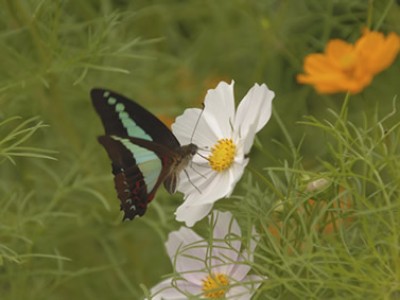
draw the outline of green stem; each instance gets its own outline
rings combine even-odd
[[[283,135],[288,143],[292,152],[294,160],[297,156],[297,155],[293,141],[291,137],[291,135],[284,124],[277,111],[273,108],[273,116],[277,123],[283,134]]]
[[[273,183],[266,178],[263,174],[254,168],[250,165],[248,165],[247,168],[249,171],[257,177],[267,186],[279,197],[277,198],[284,199],[285,197],[285,195],[278,190]]]
[[[342,107],[335,126],[337,133],[341,135],[345,138],[349,137],[347,129],[348,105],[350,97],[350,93],[348,91],[343,102]],[[342,170],[346,170],[346,164],[345,159],[347,151],[345,146],[344,146],[343,142],[339,142],[338,147],[338,153],[343,153],[339,160],[340,169]]]
[[[350,97],[350,93],[348,92],[346,95],[343,103],[342,106],[338,121],[341,120],[343,120],[343,123],[345,123],[347,119],[348,111],[348,105]]]

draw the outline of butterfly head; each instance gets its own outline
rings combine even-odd
[[[191,143],[187,145],[188,149],[188,153],[189,152],[191,156],[193,156],[197,153],[198,149],[198,146],[192,143]]]
[[[178,158],[179,163],[182,167],[186,167],[195,154],[197,154],[198,148],[198,146],[192,143],[182,146],[178,149],[176,151],[178,155],[179,159]]]

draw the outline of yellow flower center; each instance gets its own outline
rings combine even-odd
[[[208,159],[210,165],[212,169],[218,172],[224,171],[232,165],[236,152],[236,146],[231,139],[221,139],[211,148],[211,154]]]
[[[211,275],[207,276],[207,278],[203,279],[203,285],[202,290],[204,291],[204,295],[206,298],[213,299],[223,298],[225,295],[228,288],[229,283],[229,279],[226,275],[219,273],[218,273]]]

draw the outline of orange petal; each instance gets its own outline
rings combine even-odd
[[[329,42],[326,48],[326,53],[331,63],[337,67],[337,68],[346,70],[353,67],[357,63],[357,58],[355,52],[354,46],[344,41],[338,39],[334,39]]]
[[[313,85],[319,93],[349,92],[353,94],[358,93],[371,83],[374,75],[386,68],[392,63],[400,50],[400,37],[392,32],[386,39],[382,33],[365,30],[363,35],[354,46],[344,41],[336,39],[332,40],[328,43],[324,54],[310,54],[305,57],[304,62],[304,68],[305,74],[299,74],[296,80],[300,83]]]
[[[330,60],[325,55],[321,54],[310,54],[305,57],[304,68],[305,72],[309,74],[329,73],[336,70],[335,66],[331,64]]]
[[[356,46],[358,52],[360,56],[364,63],[364,66],[374,75],[382,71],[387,68],[392,64],[396,57],[400,49],[400,39],[398,35],[394,33],[391,33],[385,38],[383,34],[378,32],[368,32],[362,37],[357,41]]]

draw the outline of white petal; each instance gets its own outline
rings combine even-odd
[[[151,289],[152,300],[185,300],[188,298],[181,291],[189,293],[193,295],[198,295],[202,292],[200,287],[186,281],[180,280],[174,280],[171,278],[169,278],[159,283]]]
[[[193,143],[200,147],[204,147],[209,146],[215,144],[219,137],[218,138],[216,134],[212,128],[209,123],[207,123],[203,116],[204,114],[200,115],[202,110],[195,108],[190,109],[186,109],[182,115],[176,118],[175,122],[172,125],[172,130],[174,134],[182,145]]]
[[[217,173],[209,178],[203,180],[200,185],[196,185],[200,192],[196,189],[192,188],[192,189],[189,193],[185,194],[185,205],[195,205],[212,204],[218,200],[226,196],[232,192],[232,176],[230,170],[229,171]]]
[[[250,244],[248,250],[248,254],[247,259],[251,262],[253,262],[254,256],[254,251],[260,239],[260,237],[258,233],[256,232],[255,227],[252,227],[252,231],[251,235]]]
[[[212,220],[214,220],[213,229],[213,241],[212,256],[214,257],[213,264],[213,270],[218,273],[229,274],[236,265],[235,263],[240,252],[241,244],[240,238],[241,236],[241,231],[239,225],[230,212],[224,212],[214,211]]]
[[[151,289],[151,300],[183,300],[187,298],[174,287],[172,285],[172,278],[169,278],[159,283]]]
[[[265,84],[259,85],[255,84],[249,91],[240,103],[236,114],[234,126],[234,131],[238,134],[240,138],[245,140],[244,147],[245,148],[244,152],[248,153],[253,143],[255,133],[265,126],[271,116],[272,110],[272,101],[275,95],[273,91],[269,90]]]
[[[234,158],[236,163],[241,163],[244,159],[246,154],[244,151],[244,146],[245,140],[243,139],[241,139],[237,136],[234,136],[234,142],[236,146],[236,151],[235,158]],[[234,134],[236,135],[236,133]]]
[[[199,204],[212,203],[224,197],[228,197],[233,191],[237,182],[239,181],[243,174],[245,168],[250,160],[240,157],[235,157],[234,163],[232,165],[229,169],[223,172],[216,172],[209,167],[208,162],[205,162],[203,158],[201,158],[201,163],[194,163],[188,166],[185,171],[180,173],[177,190],[185,194],[186,204],[190,204],[195,203]]]
[[[241,178],[247,165],[249,161],[250,160],[246,158],[240,163],[236,163],[236,162],[231,166],[229,174],[230,174],[230,187],[229,191],[226,196],[227,197],[229,197],[232,193],[236,185]]]
[[[207,274],[204,270],[208,244],[204,239],[188,228],[182,227],[177,231],[171,232],[166,243],[165,244],[167,251],[175,270],[184,278],[188,281],[194,284],[201,285],[202,280]]]
[[[255,291],[256,291],[261,284],[264,279],[267,279],[256,275],[251,275],[246,277],[244,281],[239,284],[232,286],[228,291],[226,295],[226,298],[232,300],[250,300]]]
[[[245,167],[248,163],[248,159],[246,159],[243,164],[236,164],[228,171],[220,173],[212,173],[215,175],[205,179],[200,176],[195,177],[193,181],[189,184],[188,182],[183,182],[178,186],[178,190],[185,193],[185,201],[176,211],[177,220],[186,222],[187,226],[191,226],[206,216],[211,209],[214,202],[224,197],[230,196],[236,184],[242,175]],[[194,184],[197,188],[197,189],[193,187]]]
[[[175,213],[177,222],[178,221],[185,222],[186,226],[191,227],[197,222],[207,216],[211,210],[213,206],[212,204],[199,205],[193,206],[188,206],[184,203],[180,206],[179,206]]]
[[[174,258],[178,251],[182,249],[182,247],[192,243],[197,243],[202,242],[205,240],[204,239],[192,230],[184,227],[181,227],[179,230],[175,231],[169,233],[168,238],[165,244],[167,252],[173,263]],[[205,254],[200,253],[203,255]]]
[[[223,212],[215,210],[213,213],[213,218],[214,222],[213,227],[213,238],[215,239],[219,239],[223,240],[227,236],[231,234],[241,237],[241,230],[236,220],[233,216],[229,211],[225,212]],[[238,251],[240,248],[240,244],[237,249]]]
[[[237,262],[237,263],[231,271],[230,276],[236,280],[237,281],[242,281],[249,272],[251,270],[251,266],[243,262],[243,257],[240,256]]]
[[[256,232],[254,226],[252,229],[252,234],[249,245],[244,249],[238,258],[237,263],[233,269],[231,271],[230,275],[238,281],[242,281],[245,276],[247,275],[251,268],[252,267],[248,264],[253,262],[254,256],[254,251],[257,245],[259,240],[259,236]]]
[[[200,192],[198,190],[202,191],[209,183],[213,181],[217,173],[208,167],[203,164],[194,164],[186,168],[184,172],[180,172],[179,179],[177,190],[185,194],[198,193]]]
[[[246,132],[245,127],[252,123],[256,123],[256,132],[263,128],[270,118],[272,111],[272,101],[275,95],[273,91],[269,90],[267,86],[264,84],[261,85],[255,84],[248,92],[239,104],[235,120],[235,129],[241,128],[239,129],[243,132]]]
[[[212,124],[212,127],[217,133],[219,128],[220,132],[220,137],[230,137],[231,135],[232,129],[231,125],[233,124],[235,116],[235,107],[233,86],[235,85],[233,80],[229,86],[226,82],[220,82],[216,88],[208,91],[204,103],[205,107],[204,109],[205,111],[204,116],[206,120]]]
[[[177,210],[175,214],[178,221],[184,221],[187,226],[192,226],[207,215],[211,209],[214,202],[224,197],[229,197],[233,191],[236,184],[240,179],[248,162],[248,159],[244,159],[241,163],[234,163],[231,168],[227,171],[220,173],[210,170],[205,175],[196,170],[196,164],[193,169],[187,168],[186,173],[182,172],[177,190],[185,194],[185,201]]]

